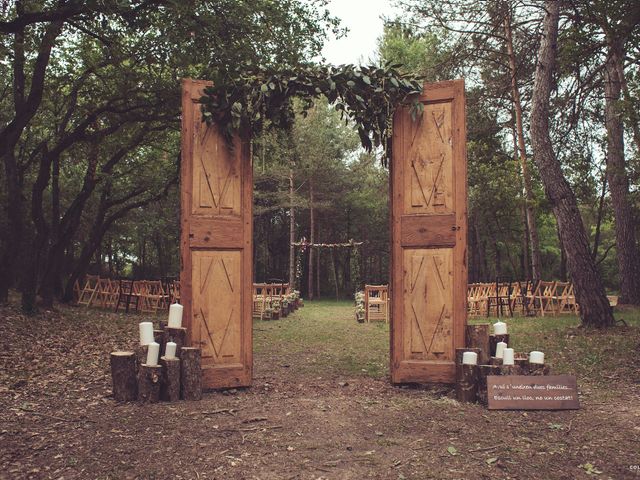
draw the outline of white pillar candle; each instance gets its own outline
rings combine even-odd
[[[159,348],[160,348],[159,344],[155,342],[148,343],[148,348],[146,365],[151,366],[158,366]]]
[[[539,351],[531,351],[529,357],[529,363],[536,364],[544,364],[544,353]]]
[[[469,365],[477,365],[477,357],[478,357],[477,353],[473,352],[463,352],[463,355],[462,364]]]
[[[503,358],[503,355],[504,351],[507,347],[507,343],[503,342],[498,342],[496,345],[496,358]]]
[[[506,335],[507,333],[507,327],[506,323],[499,321],[493,325],[494,333],[496,335]]]
[[[154,341],[154,331],[152,322],[142,322],[139,324],[140,336],[140,345],[147,345]]]
[[[173,303],[175,304],[170,305],[169,312],[168,327],[173,328],[181,328],[182,324],[183,306],[178,303]]]
[[[512,348],[504,348],[503,353],[503,365],[514,365],[514,349]]]
[[[176,358],[175,357],[177,345],[175,342],[168,342],[166,343],[165,352],[165,358],[170,359]]]

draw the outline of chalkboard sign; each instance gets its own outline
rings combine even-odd
[[[579,405],[576,376],[568,375],[559,375],[555,376],[487,376],[488,409],[496,410],[556,410],[579,409]]]

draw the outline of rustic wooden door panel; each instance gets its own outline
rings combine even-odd
[[[242,309],[240,292],[241,282],[242,251],[205,251],[195,250],[192,254],[192,285],[200,287],[193,290],[193,304],[200,306],[193,312],[194,324],[194,332],[191,343],[200,345],[202,349],[202,358],[209,358],[217,365],[236,364],[240,365],[242,361],[241,356],[242,352],[241,333],[238,328],[241,323],[241,315]]]
[[[189,344],[202,348],[203,385],[207,388],[224,388],[250,385],[252,373],[252,335],[251,302],[252,273],[252,170],[247,140],[236,136],[231,150],[216,127],[202,122],[198,100],[208,82],[185,79],[183,85],[181,193],[181,291],[185,312],[184,325],[188,330]]]
[[[424,106],[424,111],[414,122],[408,108],[398,108],[394,121],[393,158],[391,172],[392,279],[391,374],[393,383],[420,382],[453,382],[455,373],[455,348],[464,346],[464,327],[466,323],[466,143],[463,80],[426,85],[420,100]]]

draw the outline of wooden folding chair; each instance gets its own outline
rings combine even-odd
[[[80,305],[85,305],[88,307],[90,307],[94,301],[96,296],[99,289],[100,277],[96,275],[87,275],[84,287],[81,292],[77,304]]]

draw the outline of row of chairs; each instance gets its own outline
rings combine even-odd
[[[295,295],[291,295],[295,292],[290,292],[289,283],[253,283],[253,305],[252,314],[254,318],[265,319],[276,319],[289,313],[284,308],[286,299],[287,309],[290,300],[295,301]]]
[[[180,282],[176,280],[139,280],[103,278],[96,275],[87,275],[83,283],[76,281],[74,288],[77,304],[89,307],[113,308],[116,312],[123,308],[125,312],[134,311],[144,313],[156,313],[167,308],[172,303],[180,301]]]
[[[564,314],[568,313],[579,314],[579,308],[575,299],[574,288],[572,282],[550,281],[514,281],[503,281],[499,279],[495,282],[489,283],[468,284],[468,312],[470,316],[491,316],[492,312],[498,317],[507,315],[512,316],[516,313],[525,316],[542,316]]]

